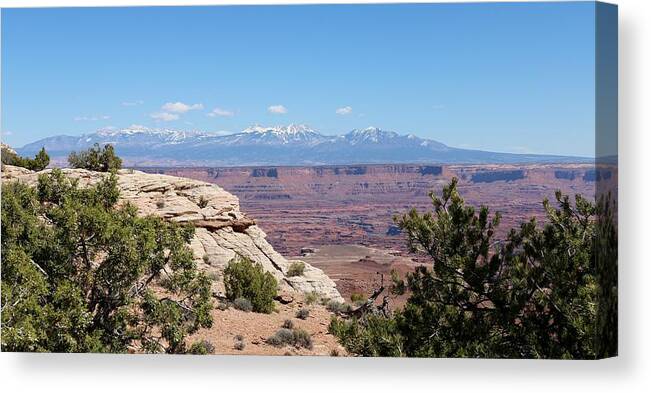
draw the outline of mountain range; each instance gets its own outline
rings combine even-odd
[[[63,163],[70,152],[85,149],[95,144],[112,144],[128,166],[204,166],[315,165],[393,163],[462,163],[466,164],[493,163],[538,163],[561,162],[587,162],[587,158],[547,155],[503,153],[455,148],[433,140],[418,137],[412,134],[402,134],[373,127],[353,130],[341,135],[324,135],[304,125],[267,127],[256,125],[234,134],[222,135],[204,132],[149,128],[142,126],[133,126],[122,129],[105,129],[79,136],[62,135],[45,138],[16,149],[20,155],[34,155],[44,146],[55,163]]]

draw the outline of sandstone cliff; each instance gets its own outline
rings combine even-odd
[[[173,176],[149,174],[131,170],[121,170],[118,174],[118,185],[121,201],[132,203],[142,215],[156,215],[172,221],[193,223],[197,229],[190,245],[199,268],[218,278],[214,281],[213,290],[216,295],[223,295],[224,289],[222,278],[222,272],[228,262],[237,255],[244,256],[261,265],[275,276],[284,292],[310,292],[314,291],[327,298],[339,301],[343,301],[333,281],[319,269],[305,263],[304,275],[290,278],[287,273],[291,262],[275,251],[265,239],[267,235],[256,225],[254,220],[240,210],[238,198],[213,184]],[[2,181],[17,181],[36,186],[39,173],[49,173],[49,169],[38,173],[22,168],[5,165],[2,169]],[[107,174],[78,169],[62,169],[65,175],[78,180],[81,187],[94,184]]]

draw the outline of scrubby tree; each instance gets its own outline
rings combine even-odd
[[[128,204],[117,206],[119,195],[116,176],[111,173],[93,187],[79,188],[76,181],[65,177],[60,170],[55,169],[52,173],[40,175],[36,189],[15,181],[2,186],[2,351],[97,352],[119,352],[134,351],[180,353],[187,352],[185,339],[191,332],[212,325],[210,281],[204,274],[197,271],[188,243],[193,235],[193,228],[153,217],[139,217],[135,207]]]
[[[572,203],[568,197],[556,192],[556,208],[547,199],[543,202],[547,215],[546,223],[541,226],[533,219],[510,231],[504,239],[496,239],[495,233],[500,221],[499,213],[491,216],[487,207],[476,208],[466,205],[459,194],[455,178],[443,191],[441,198],[431,194],[434,211],[420,214],[415,209],[397,219],[398,226],[406,234],[410,251],[428,256],[432,261],[431,267],[419,266],[403,280],[394,275],[393,293],[410,293],[406,305],[390,317],[364,316],[347,321],[333,320],[330,327],[350,352],[371,356],[473,357],[528,358],[591,358],[616,355],[616,344],[599,351],[603,338],[612,342],[612,330],[616,325],[616,315],[598,324],[598,312],[616,300],[616,230],[610,216],[601,203],[598,207],[578,195]],[[608,283],[599,283],[604,270],[611,270]],[[596,266],[604,251],[608,250],[610,257]],[[594,219],[599,216],[601,223]]]
[[[44,169],[49,165],[50,159],[47,153],[43,147],[33,159],[22,157],[10,149],[5,147],[2,147],[1,155],[3,164],[12,165],[26,168],[35,171],[40,171]]]
[[[224,271],[224,280],[226,295],[229,300],[234,301],[237,299],[247,299],[252,305],[253,311],[263,313],[270,313],[274,310],[273,300],[277,294],[278,285],[276,280],[270,272],[265,272],[260,264],[253,263],[249,258],[239,257],[230,261]]]
[[[94,146],[84,151],[71,153],[68,158],[69,165],[73,168],[78,168],[101,172],[113,172],[122,168],[122,160],[115,154],[114,147],[108,143],[102,147],[97,142]]]

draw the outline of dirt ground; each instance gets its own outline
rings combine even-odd
[[[191,336],[188,341],[190,344],[200,340],[207,340],[215,346],[215,354],[294,356],[334,356],[333,351],[339,356],[347,356],[344,348],[338,344],[337,339],[332,335],[328,333],[328,325],[333,314],[320,304],[307,305],[301,295],[293,294],[294,300],[288,304],[275,303],[276,311],[269,314],[264,314],[237,310],[232,307],[225,310],[219,310],[216,306],[212,313],[213,319],[213,327],[209,329],[203,329]],[[311,336],[313,341],[313,349],[297,348],[292,346],[276,347],[266,343],[266,339],[279,330],[287,319],[291,320],[295,328],[305,329]],[[296,318],[297,311],[304,307],[310,310],[309,316],[304,320]],[[235,348],[237,334],[242,336],[245,347],[241,351]]]

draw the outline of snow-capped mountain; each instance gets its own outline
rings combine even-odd
[[[156,129],[135,125],[122,129],[105,129],[79,136],[54,136],[31,143],[17,150],[19,154],[32,155],[44,147],[56,162],[64,162],[70,152],[88,148],[94,144],[113,144],[118,153],[128,165],[164,166],[169,165],[203,165],[226,166],[255,165],[317,165],[371,163],[514,163],[582,161],[574,157],[510,154],[452,148],[434,140],[421,138],[411,134],[402,134],[373,127],[358,129],[339,135],[324,135],[305,125],[292,124],[287,126],[251,126],[238,133],[224,135],[217,133],[164,129]]]
[[[249,127],[244,130],[240,133],[234,134],[228,137],[224,138],[223,142],[234,144],[245,144],[249,143],[254,144],[288,145],[288,144],[305,145],[314,145],[329,139],[307,126],[302,124],[299,125],[293,124],[286,126],[280,126],[268,127],[257,125]]]

